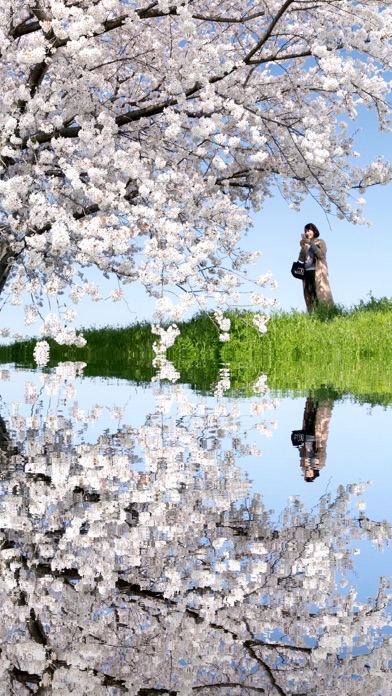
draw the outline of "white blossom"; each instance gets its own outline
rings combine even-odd
[[[25,324],[27,325],[34,324],[37,320],[39,315],[38,310],[38,308],[34,305],[25,305],[24,311],[25,313]]]
[[[50,350],[49,345],[46,341],[38,341],[34,349],[34,358],[38,366],[44,366],[48,363],[49,359],[49,354]]]
[[[362,225],[366,188],[391,181],[391,166],[380,157],[361,168],[355,138],[358,114],[362,108],[372,108],[381,130],[390,130],[389,96],[391,7],[369,0],[363,5],[322,6],[309,13],[300,3],[284,7],[275,1],[262,11],[255,0],[208,10],[202,0],[175,5],[166,0],[142,8],[122,0],[81,0],[80,4],[54,0],[30,11],[30,3],[4,1],[0,17],[2,98],[0,108],[0,148],[1,156],[0,205],[12,262],[6,273],[10,303],[41,306],[43,292],[53,307],[61,296],[58,330],[47,334],[46,319],[40,333],[70,341],[72,333],[59,331],[68,320],[61,308],[70,301],[78,304],[87,296],[94,301],[122,299],[126,284],[141,283],[156,301],[155,322],[165,324],[183,320],[190,308],[216,306],[222,313],[232,304],[269,309],[274,302],[256,291],[249,298],[247,284],[252,282],[266,290],[277,287],[271,273],[258,270],[259,252],[247,253],[240,245],[245,231],[253,234],[251,213],[279,188],[288,204],[297,209],[310,191],[323,208]],[[91,267],[119,279],[121,286],[107,293],[82,275]],[[32,323],[34,310],[26,309],[26,323]],[[217,322],[222,336],[230,331]]]

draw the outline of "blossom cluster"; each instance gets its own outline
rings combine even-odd
[[[99,285],[88,282],[90,267],[117,281],[109,299],[121,301],[124,285],[139,282],[156,301],[154,320],[162,325],[181,321],[190,309],[249,305],[267,311],[273,301],[266,295],[276,284],[269,272],[260,274],[255,265],[260,255],[242,249],[241,239],[252,227],[251,210],[259,210],[278,185],[283,196],[296,210],[310,191],[325,210],[361,223],[365,188],[391,181],[391,166],[380,158],[364,167],[358,167],[354,136],[358,112],[363,106],[374,110],[381,130],[390,129],[388,101],[391,60],[388,48],[392,7],[372,0],[335,7],[324,4],[310,13],[301,3],[284,5],[274,0],[261,10],[256,0],[209,5],[200,0],[187,4],[163,0],[143,8],[123,0],[82,0],[76,4],[58,0],[36,5],[12,0],[3,0],[0,15],[2,101],[0,107],[0,238],[1,282],[8,282],[11,305],[20,306],[28,295],[25,321],[30,326],[38,315],[31,307],[67,294],[74,304],[86,296],[95,301],[104,299]],[[76,333],[65,329],[61,308],[59,318],[62,328],[47,334],[48,320],[42,333],[68,344],[81,342]],[[228,340],[229,331],[221,326],[221,341]]]

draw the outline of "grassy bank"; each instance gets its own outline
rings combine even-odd
[[[324,308],[312,315],[296,312],[276,314],[268,324],[268,332],[260,338],[250,326],[252,317],[248,315],[232,315],[231,342],[218,346],[212,335],[208,337],[208,327],[204,324],[199,340],[196,324],[185,327],[172,350],[172,359],[178,365],[182,375],[191,374],[193,365],[197,365],[199,349],[206,362],[219,351],[219,361],[230,364],[233,389],[247,389],[263,370],[268,376],[268,386],[277,393],[304,394],[307,390],[332,389],[339,395],[349,394],[358,401],[388,405],[392,403],[392,300],[372,298],[367,302],[350,309],[340,307]]]
[[[263,372],[267,373],[269,386],[275,390],[295,392],[330,384],[343,393],[384,396],[387,403],[391,403],[392,383],[392,299],[383,298],[379,300],[371,297],[369,301],[348,309],[339,306],[325,307],[310,315],[300,312],[280,313],[272,316],[268,324],[268,331],[262,338],[252,326],[252,313],[231,313],[231,340],[227,343],[220,343],[218,330],[209,316],[199,315],[179,325],[181,333],[168,355],[181,373],[182,380],[204,390],[217,378],[219,365],[230,362],[233,388],[246,388]],[[111,328],[84,331],[88,346],[81,349],[59,346],[51,342],[51,365],[67,359],[87,362],[86,375],[111,375],[139,381],[148,381],[154,372],[151,365],[154,354],[152,347],[154,339],[149,324],[143,323],[119,329]],[[35,340],[7,347],[0,345],[0,362],[34,366],[33,355]]]

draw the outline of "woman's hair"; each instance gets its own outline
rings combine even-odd
[[[320,235],[318,228],[312,223],[309,223],[305,225],[304,229],[313,231],[315,239],[316,237],[317,239]]]

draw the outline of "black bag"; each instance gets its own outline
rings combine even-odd
[[[291,436],[291,441],[293,446],[298,447],[302,446],[305,442],[305,431],[303,430],[293,430]]]
[[[291,274],[296,278],[303,280],[305,276],[305,264],[300,261],[296,261],[292,263]]]

